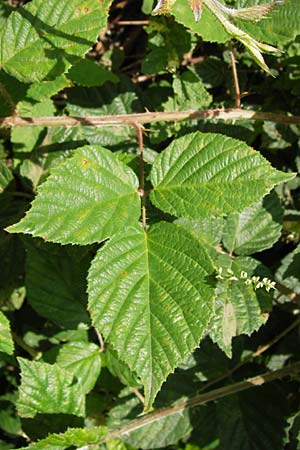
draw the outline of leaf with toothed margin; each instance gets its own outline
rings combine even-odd
[[[14,346],[11,334],[9,321],[4,314],[0,311],[0,352],[2,352],[6,353],[10,355],[13,354]]]
[[[199,344],[200,339],[207,330],[208,324],[213,312],[214,283],[211,276],[215,270],[213,260],[215,253],[182,228],[174,224],[161,222],[151,227],[146,233],[141,227],[131,227],[111,239],[97,254],[91,265],[88,277],[89,308],[93,324],[104,336],[120,356],[142,381],[145,391],[145,410],[150,408],[160,387],[167,377]]]
[[[0,67],[21,81],[26,82],[51,80],[65,72],[83,57],[96,41],[99,34],[104,28],[107,22],[108,11],[111,1],[107,0],[100,2],[96,0],[46,0],[33,0],[28,4],[19,8],[8,17],[0,38]]]
[[[267,160],[243,142],[218,134],[196,132],[182,137],[173,141],[169,147],[158,156],[154,162],[150,176],[154,188],[149,197],[155,206],[172,215],[196,219],[216,215],[223,215],[242,210],[259,200],[273,188],[276,184],[293,179],[295,174],[281,172],[273,168]]]
[[[34,418],[38,413],[59,414],[57,413],[70,414],[84,416],[85,412],[85,396],[82,391],[80,383],[76,381],[73,373],[60,367],[57,363],[52,365],[42,362],[32,361],[22,358],[18,358],[21,370],[21,384],[19,390],[19,397],[17,405],[19,415],[23,417]]]
[[[41,237],[46,240],[63,244],[79,244],[83,245],[103,241],[127,226],[136,224],[140,215],[140,200],[138,192],[138,179],[132,170],[120,161],[112,152],[97,145],[85,146],[75,151],[73,156],[63,164],[55,168],[50,176],[40,188],[37,197],[32,203],[32,207],[24,218],[18,223],[8,228],[8,232],[31,234],[36,237]]]

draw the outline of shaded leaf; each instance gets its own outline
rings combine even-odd
[[[278,282],[296,294],[300,295],[300,243],[294,251],[285,256],[281,262],[281,264],[276,273],[275,277],[277,282]]]
[[[235,213],[229,215],[226,219],[223,234],[223,242],[228,251],[237,254],[244,255],[248,255],[259,252],[271,247],[279,238],[281,234],[283,215],[283,209],[280,204],[278,196],[274,193],[257,202],[258,203],[246,209],[239,214]]]
[[[130,433],[122,439],[135,448],[142,449],[146,449],[165,448],[170,445],[175,444],[181,439],[188,437],[191,432],[191,425],[189,417],[189,413],[186,409],[184,412],[179,413],[165,417],[148,425],[146,425]],[[110,410],[108,426],[113,429],[125,425],[142,413],[142,405],[136,396],[128,395],[123,394],[123,402]]]
[[[220,438],[220,450],[264,450],[268,449],[277,450],[282,450],[283,446],[286,406],[282,391],[274,384],[271,386],[267,386],[256,388],[255,391],[248,391],[226,397],[218,401],[217,406],[218,430]]]
[[[14,348],[14,346],[10,330],[10,326],[9,321],[4,314],[0,311],[0,352],[2,352],[6,353],[10,355],[13,354]]]
[[[71,251],[67,248],[61,248],[57,246],[44,245],[40,242],[34,244],[27,244],[26,273],[25,281],[28,299],[31,306],[42,316],[65,328],[77,328],[80,323],[89,323],[89,318],[86,309],[86,274],[90,260],[90,256],[83,251]]]
[[[85,86],[89,87],[94,86],[102,86],[105,82],[110,81],[114,83],[119,82],[119,77],[114,74],[110,71],[106,69],[102,66],[88,59],[83,59],[69,70],[67,76],[71,80],[81,86]]]
[[[0,65],[9,73],[24,82],[39,81],[46,79],[53,79],[68,70],[70,66],[86,53],[96,40],[99,33],[105,27],[107,18],[107,11],[110,1],[106,0],[100,3],[96,0],[63,0],[48,0],[45,4],[44,0],[35,0],[19,8],[10,15],[1,34],[1,42]]]

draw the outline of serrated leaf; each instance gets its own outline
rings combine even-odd
[[[80,116],[97,115],[95,116],[125,114],[143,112],[144,110],[140,102],[136,91],[136,87],[125,77],[120,77],[120,82],[116,84],[109,82],[105,83],[104,88],[73,88],[68,93],[67,109],[70,115]],[[121,144],[124,150],[124,144],[132,141],[133,137],[136,139],[136,132],[132,126],[108,127],[95,128],[94,126],[82,126],[84,127],[62,128],[58,129],[56,133],[60,135],[58,142],[63,142],[71,140],[86,140],[90,143],[95,144],[100,144],[104,146],[109,146]]]
[[[11,171],[4,162],[0,161],[0,194],[3,194],[3,191],[8,188],[10,184],[15,185],[13,175]]]
[[[174,73],[176,69],[180,66],[184,54],[190,50],[191,46],[191,35],[182,25],[172,20],[168,20],[165,18],[160,18],[159,20],[152,18],[146,30],[149,34],[148,43],[149,53],[146,54],[142,64],[142,71],[145,73],[150,74],[163,72],[167,70]]]
[[[0,230],[0,304],[6,303],[8,301],[15,290],[23,286],[25,252],[21,241],[18,236],[12,236]]]
[[[215,315],[211,323],[211,328],[209,334],[212,339],[225,353],[230,359],[232,355],[232,338],[241,334],[251,335],[253,332],[258,330],[266,321],[268,317],[267,313],[271,307],[271,296],[262,288],[255,291],[252,285],[247,286],[244,279],[239,278],[242,271],[247,271],[248,279],[257,271],[262,270],[258,261],[248,257],[238,257],[233,260],[227,255],[221,255],[219,258],[219,263],[225,274],[228,269],[232,270],[234,276],[237,280],[224,279],[219,281],[216,291],[215,310]]]
[[[80,341],[76,342],[71,342],[62,346],[60,350],[56,361],[58,365],[62,367],[75,376],[78,380],[81,386],[81,391],[86,394],[92,390],[99,376],[101,368],[101,358],[98,346],[94,344]]]
[[[69,248],[62,248],[57,246],[43,245],[39,241],[36,245],[28,243],[26,246],[27,251],[25,284],[29,303],[38,314],[52,321],[61,327],[76,329],[80,323],[84,323],[89,324],[89,318],[86,309],[86,274],[90,261],[90,257],[80,250],[71,252]]]
[[[180,218],[174,221],[176,224],[180,226],[185,228],[201,241],[206,243],[211,246],[215,246],[220,244],[222,238],[222,234],[224,223],[224,219],[221,217],[209,217],[202,220],[193,220],[184,218]]]
[[[228,251],[240,255],[248,255],[259,252],[271,247],[279,238],[281,234],[283,214],[283,210],[277,195],[273,193],[258,202],[254,205],[246,209],[239,214],[235,213],[229,215],[226,219],[223,234],[223,242]]]
[[[204,134],[197,132],[182,137],[173,141],[171,145],[158,156],[153,165],[150,176],[154,188],[150,195],[150,199],[157,207],[170,214],[195,219],[207,217],[211,215],[222,215],[241,210],[257,201],[271,190],[274,185],[294,178],[295,174],[287,174],[274,169],[266,159],[244,143],[231,138],[216,134]]]
[[[174,78],[173,84],[174,96],[170,98],[164,105],[164,110],[169,111],[195,109],[203,109],[209,107],[212,101],[212,97],[205,88],[199,77],[189,69],[179,76]]]
[[[51,81],[41,81],[31,84],[26,94],[27,100],[31,99],[36,101],[40,101],[46,98],[49,98],[56,94],[60,91],[66,87],[71,85],[71,83],[63,74]]]
[[[14,346],[11,334],[9,321],[4,314],[0,311],[0,352],[3,352],[12,355],[14,350]]]
[[[299,0],[289,0],[281,2],[264,20],[262,20],[256,24],[239,21],[239,26],[262,41],[271,43],[271,44],[283,46],[285,44],[294,40],[296,36],[300,34],[300,15]],[[236,0],[235,5],[238,8],[262,4],[266,3],[266,0]]]
[[[78,57],[82,57],[96,41],[97,37],[106,24],[107,16],[107,11],[110,1],[106,0],[101,3],[97,0],[49,0],[45,2],[41,0],[34,0],[25,6],[19,8],[9,16],[1,36],[1,42],[0,65],[9,73],[24,82],[41,81],[47,79],[52,79],[67,71],[72,64],[78,61]]]
[[[9,232],[31,234],[49,241],[65,244],[69,243],[82,245],[103,241],[125,227],[137,223],[140,213],[140,201],[138,193],[138,179],[132,170],[122,163],[109,151],[100,146],[93,145],[77,149],[73,156],[63,164],[54,168],[52,174],[40,188],[30,210],[19,223],[8,228]]]
[[[274,383],[272,386],[267,386],[256,388],[255,391],[248,391],[226,397],[218,401],[217,406],[218,431],[220,438],[220,449],[225,450],[264,450],[268,449],[277,450],[283,450],[284,427],[285,425],[286,403],[283,393]]]
[[[51,434],[45,438],[35,443],[31,443],[29,446],[18,449],[21,450],[63,450],[73,446],[76,448],[80,448],[86,446],[90,444],[92,445],[102,440],[105,436],[107,432],[106,428],[102,426],[98,427],[84,428],[72,428],[68,429],[65,433],[57,434]]]
[[[19,398],[17,404],[18,411],[21,416],[31,418],[39,413],[56,414],[60,413],[77,415],[78,416],[84,416],[85,412],[85,397],[82,391],[79,383],[77,383],[72,373],[62,368],[56,364],[51,365],[46,363],[27,360],[23,358],[18,358],[21,370],[21,384],[19,390]]]
[[[200,22],[196,22],[193,13],[187,0],[176,0],[171,12],[174,16],[177,22],[182,24],[193,32],[199,35],[206,41],[214,42],[223,43],[230,39],[229,34],[225,30],[220,22],[216,18],[208,9],[204,3]]]
[[[44,130],[45,132],[45,127],[35,127],[29,126],[27,127],[14,127],[11,132],[11,140],[13,144],[15,153],[18,159],[18,152],[31,152],[35,147],[40,140]],[[55,110],[52,100],[46,98],[40,102],[32,101],[20,102],[17,106],[17,110],[19,115],[25,117],[54,116]]]
[[[67,77],[74,82],[79,85],[88,87],[97,86],[102,86],[105,82],[110,81],[116,84],[119,80],[119,77],[104,67],[88,59],[83,59],[69,70]]]
[[[98,252],[92,263],[88,278],[89,307],[93,323],[116,350],[119,355],[140,378],[145,388],[145,407],[149,408],[153,402],[156,394],[167,377],[175,368],[198,344],[205,331],[212,313],[212,302],[214,291],[209,279],[214,269],[211,257],[206,248],[187,232],[173,224],[160,223],[155,225],[146,233],[140,228],[131,228],[116,236]]]
[[[114,376],[118,377],[123,384],[127,386],[134,387],[140,386],[141,383],[139,381],[136,374],[130,370],[127,364],[119,358],[116,352],[112,348],[108,348],[105,352],[105,365]]]

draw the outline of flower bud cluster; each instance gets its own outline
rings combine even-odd
[[[231,269],[227,269],[226,273],[223,273],[223,267],[218,267],[216,278],[221,280],[238,281],[243,281],[246,286],[252,285],[255,290],[260,288],[264,288],[268,293],[271,289],[275,289],[275,281],[271,281],[269,278],[265,277],[261,279],[259,276],[253,276],[249,277],[247,272],[241,271],[239,277],[235,275]]]

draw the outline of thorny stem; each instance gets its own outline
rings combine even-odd
[[[239,82],[237,70],[235,55],[231,49],[229,52],[231,60],[232,71],[234,87],[235,99],[235,108],[240,108],[241,104],[241,98]]]
[[[139,429],[145,426],[160,420],[166,417],[176,414],[182,414],[185,409],[199,406],[211,401],[261,385],[288,376],[297,375],[300,371],[300,361],[288,367],[278,370],[272,372],[268,372],[258,376],[252,377],[240,382],[235,383],[216,389],[210,391],[180,402],[172,406],[159,409],[142,417],[137,419],[125,426],[109,433],[96,444],[101,444],[111,439],[121,437]]]
[[[146,228],[146,197],[144,187],[145,187],[144,174],[144,167],[143,150],[144,146],[143,141],[143,130],[142,126],[138,123],[135,122],[131,124],[135,128],[137,135],[138,140],[139,158],[139,192],[141,199],[142,222],[142,225],[145,231]]]
[[[150,112],[134,114],[99,116],[71,117],[73,116],[41,117],[23,118],[25,117],[11,116],[0,119],[0,128],[14,127],[35,126],[55,127],[62,126],[68,127],[81,126],[91,126],[95,127],[112,126],[129,126],[135,124],[141,125],[146,123],[165,122],[172,122],[188,120],[204,120],[208,119],[219,120],[263,120],[286,124],[293,124],[300,125],[300,116],[293,116],[279,113],[263,112],[231,108],[231,109],[192,110],[185,111],[163,112]]]

